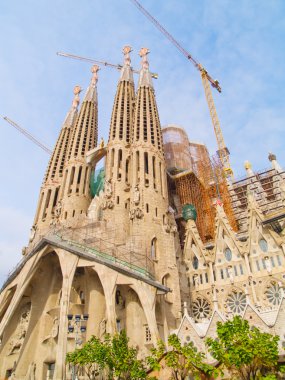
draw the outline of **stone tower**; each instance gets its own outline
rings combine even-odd
[[[112,201],[108,203],[108,207],[104,212],[104,218],[108,219],[108,215],[112,216],[110,222],[114,223],[118,222],[124,227],[124,233],[121,238],[125,237],[129,230],[129,216],[130,182],[130,144],[132,136],[134,102],[135,94],[133,76],[130,57],[131,47],[125,45],[123,52],[125,57],[114,101],[110,127],[109,138],[107,149],[106,170],[106,179],[105,184],[106,190],[106,196]],[[110,212],[108,208],[113,208]]]
[[[147,57],[149,51],[146,47],[139,50],[142,58],[142,66],[140,73],[135,105],[131,152],[131,159],[132,165],[131,178],[132,184],[131,188],[130,215],[131,222],[130,231],[130,237],[137,240],[145,250],[147,255],[155,264],[155,275],[157,280],[170,287],[179,289],[179,278],[175,252],[178,256],[180,250],[176,224],[169,205],[165,162],[163,149],[161,128],[152,80]],[[181,301],[180,296],[175,298],[167,294],[168,303],[163,303],[162,318],[166,317],[171,328],[175,328],[175,319],[179,317],[179,313],[181,309]]]
[[[55,147],[50,160],[48,166],[41,189],[36,213],[32,230],[31,239],[37,230],[43,232],[44,229],[48,229],[52,220],[56,219],[57,209],[60,199],[59,195],[61,192],[64,167],[67,160],[67,156],[70,139],[78,114],[79,96],[81,89],[78,85],[74,89],[74,99],[72,103],[72,106],[65,119],[63,124]]]
[[[65,221],[70,224],[74,224],[73,220],[85,215],[89,206],[91,201],[89,188],[92,165],[88,165],[85,159],[86,153],[97,145],[98,133],[98,109],[97,82],[98,78],[97,74],[99,67],[94,65],[91,70],[93,75],[89,86],[84,97],[78,117],[70,138],[70,142],[64,172],[62,190],[61,188],[60,197],[62,204],[62,210],[60,210],[60,217],[61,221]]]

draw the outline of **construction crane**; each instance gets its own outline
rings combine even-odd
[[[216,137],[218,148],[218,155],[222,163],[225,174],[228,177],[233,177],[233,172],[230,165],[229,155],[229,151],[226,147],[217,113],[214,102],[213,96],[211,90],[210,84],[214,88],[221,94],[221,88],[218,81],[213,79],[206,70],[187,50],[183,48],[177,40],[154,18],[137,0],[130,0],[139,10],[143,14],[146,16],[149,21],[153,23],[156,28],[184,55],[187,59],[193,63],[196,68],[200,73],[210,114]]]
[[[0,115],[4,120],[20,132],[24,135],[35,144],[41,148],[43,150],[50,155],[52,154],[52,151],[47,147],[30,134],[30,133],[21,127],[16,123],[12,120],[5,116]]]
[[[68,53],[62,52],[57,52],[56,54],[59,56],[65,57],[88,62],[109,67],[115,68],[119,70],[121,70],[123,66],[119,64],[114,64],[104,61],[96,60],[92,58],[89,58],[76,55]],[[151,73],[152,78],[156,79],[158,78],[158,74],[156,73]],[[132,69],[133,73],[139,74],[139,71],[137,70]]]

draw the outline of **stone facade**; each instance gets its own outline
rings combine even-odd
[[[240,227],[237,233],[232,229],[221,202],[216,202],[215,238],[211,242],[203,243],[193,219],[182,222],[174,205],[179,205],[179,198],[171,184],[166,167],[160,122],[148,60],[148,48],[141,49],[142,64],[136,93],[130,59],[131,48],[127,45],[123,50],[125,58],[115,96],[108,143],[101,142],[97,145],[98,96],[96,87],[98,66],[92,68],[93,78],[78,112],[80,87],[76,86],[74,101],[64,123],[49,164],[40,193],[39,202],[28,246],[24,251],[24,257],[3,285],[0,295],[0,378],[21,379],[71,379],[72,371],[65,363],[66,353],[81,345],[93,335],[101,336],[125,329],[132,345],[138,346],[144,356],[159,338],[166,340],[169,333],[176,332],[185,343],[192,340],[199,349],[205,349],[205,337],[215,335],[216,323],[239,314],[261,329],[281,335],[280,348],[283,344],[285,308],[284,294],[285,242],[284,222],[285,204],[285,183],[284,174],[274,155],[269,156],[273,166],[274,197],[270,201],[279,202],[274,213],[266,211],[267,198],[263,181],[252,172],[247,163],[247,182],[229,184],[229,191],[233,192],[233,207],[242,214]],[[102,157],[105,157],[105,182],[92,197],[89,190],[91,174]],[[245,190],[246,204],[242,202],[238,192],[241,187]]]

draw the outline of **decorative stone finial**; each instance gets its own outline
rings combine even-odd
[[[284,170],[282,168],[277,161],[276,156],[275,154],[271,153],[269,153],[268,158],[271,163],[273,169],[274,169],[279,173],[280,173]]]
[[[101,69],[100,68],[98,65],[93,65],[91,69],[91,71],[93,74],[91,81],[91,84],[95,86],[97,84],[98,78],[97,72]]]
[[[143,47],[142,49],[141,47],[139,54],[142,59],[141,63],[142,67],[144,70],[148,70],[149,66],[149,61],[148,63],[147,55],[149,54],[150,50],[147,48]]]
[[[272,153],[269,152],[268,158],[270,162],[271,161],[272,163],[272,161],[276,161],[276,155]]]
[[[153,88],[151,75],[149,71],[149,63],[147,57],[147,56],[149,53],[150,52],[148,48],[141,48],[139,54],[142,59],[141,63],[142,67],[141,71],[140,69],[140,74],[138,87],[149,87]]]
[[[247,170],[252,168],[251,163],[249,161],[245,161],[244,164],[245,169]]]
[[[91,68],[91,71],[93,75],[91,79],[91,82],[87,90],[84,100],[84,102],[87,101],[97,102],[97,91],[96,87],[98,80],[98,74],[97,74],[100,69],[101,68],[97,65],[93,65]]]
[[[245,170],[246,168],[247,177],[251,177],[255,175],[252,169],[251,163],[249,161],[245,161],[244,164]]]
[[[130,53],[132,50],[131,46],[126,45],[128,46],[124,46],[123,50],[124,58],[124,63],[125,65],[130,66],[131,62],[130,55]]]
[[[133,75],[131,67],[131,64],[130,53],[132,50],[131,46],[127,45],[123,47],[124,60],[124,64],[121,70],[121,74],[120,81],[126,81],[133,82]]]
[[[73,90],[74,95],[75,95],[72,103],[72,107],[77,109],[78,106],[80,102],[79,94],[81,93],[82,89],[81,87],[77,85],[77,86],[74,87],[74,92]]]

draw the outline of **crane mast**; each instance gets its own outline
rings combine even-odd
[[[218,156],[222,164],[224,172],[227,177],[233,177],[233,172],[230,165],[229,155],[229,151],[225,144],[217,113],[215,106],[213,97],[212,93],[207,76],[206,70],[202,68],[201,71],[201,77],[209,110],[217,142],[218,148]]]
[[[144,14],[167,39],[193,64],[200,73],[210,114],[216,138],[218,149],[218,155],[222,163],[225,175],[228,177],[233,177],[233,172],[230,165],[229,155],[229,151],[226,146],[224,140],[217,113],[215,106],[213,97],[209,83],[214,88],[221,94],[221,88],[218,81],[212,78],[201,64],[185,49],[181,45],[149,12],[140,4],[138,0],[130,0],[139,10],[140,12]]]

